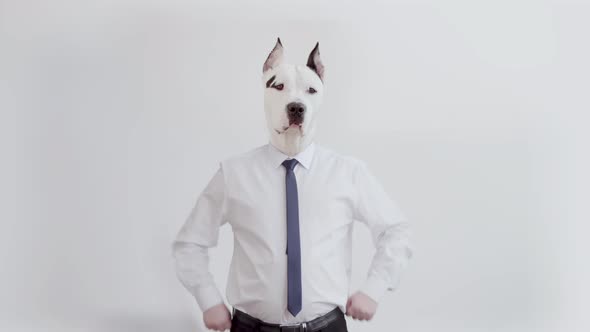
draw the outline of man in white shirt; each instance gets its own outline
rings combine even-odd
[[[173,246],[177,274],[181,282],[194,296],[203,314],[205,325],[213,330],[250,331],[347,331],[344,314],[360,320],[370,320],[375,313],[379,301],[385,293],[396,288],[403,270],[411,256],[408,222],[394,201],[390,198],[363,161],[333,151],[314,142],[315,121],[323,92],[324,68],[319,58],[318,44],[310,55],[306,66],[284,64],[282,44],[279,40],[262,68],[265,85],[265,107],[270,139],[268,143],[221,161],[217,170],[203,191],[178,234]],[[353,221],[358,221],[369,227],[376,250],[366,279],[360,290],[349,296]],[[233,311],[228,310],[208,268],[208,249],[217,245],[219,228],[226,223],[231,225],[234,237],[234,248],[226,290],[227,299]]]

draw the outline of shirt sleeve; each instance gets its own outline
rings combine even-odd
[[[410,228],[406,217],[399,208],[397,203],[390,197],[376,178],[370,171],[364,161],[358,160],[357,166],[354,177],[354,183],[358,194],[354,211],[354,219],[364,224],[369,228],[373,244],[376,250],[370,265],[365,281],[360,290],[378,303],[387,291],[392,291],[397,288],[402,273],[412,255],[412,250],[409,243]]]
[[[219,167],[197,199],[196,203],[179,231],[173,244],[173,255],[175,259],[176,273],[178,278],[186,289],[194,296],[200,308],[203,312],[217,304],[223,303],[223,299],[209,270],[209,260],[208,249],[217,245],[219,229],[225,222],[226,197],[225,182],[221,162]]]

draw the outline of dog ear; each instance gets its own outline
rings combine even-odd
[[[314,48],[311,52],[308,58],[307,66],[315,72],[316,72],[319,77],[323,82],[324,79],[324,75],[325,69],[323,64],[320,58],[319,46],[319,42],[317,42]]]
[[[283,47],[280,38],[277,38],[277,41],[273,49],[268,56],[263,66],[263,73],[279,65],[283,62]]]

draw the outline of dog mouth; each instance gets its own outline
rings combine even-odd
[[[303,125],[301,124],[292,124],[288,126],[282,126],[280,130],[275,128],[275,132],[280,135],[280,134],[284,134],[286,132],[290,130],[298,130],[301,132],[301,136],[303,136]]]

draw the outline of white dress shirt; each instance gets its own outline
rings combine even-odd
[[[285,168],[281,164],[288,157],[270,143],[220,161],[218,169],[198,198],[195,205],[178,234],[173,246],[177,276],[182,283],[194,296],[200,308],[204,311],[217,304],[222,303],[223,299],[208,268],[208,248],[217,246],[219,227],[226,223],[232,226],[234,246],[226,290],[228,304],[268,323],[289,324],[311,320],[339,306],[345,313],[350,289],[353,220],[359,221],[369,227],[376,250],[365,281],[360,290],[378,302],[385,293],[397,287],[402,272],[412,252],[408,243],[409,231],[407,219],[368,169],[366,163],[351,156],[342,155],[313,142],[293,158],[299,160],[294,170],[298,188],[302,283],[302,310],[294,318],[287,309],[287,284]]]

